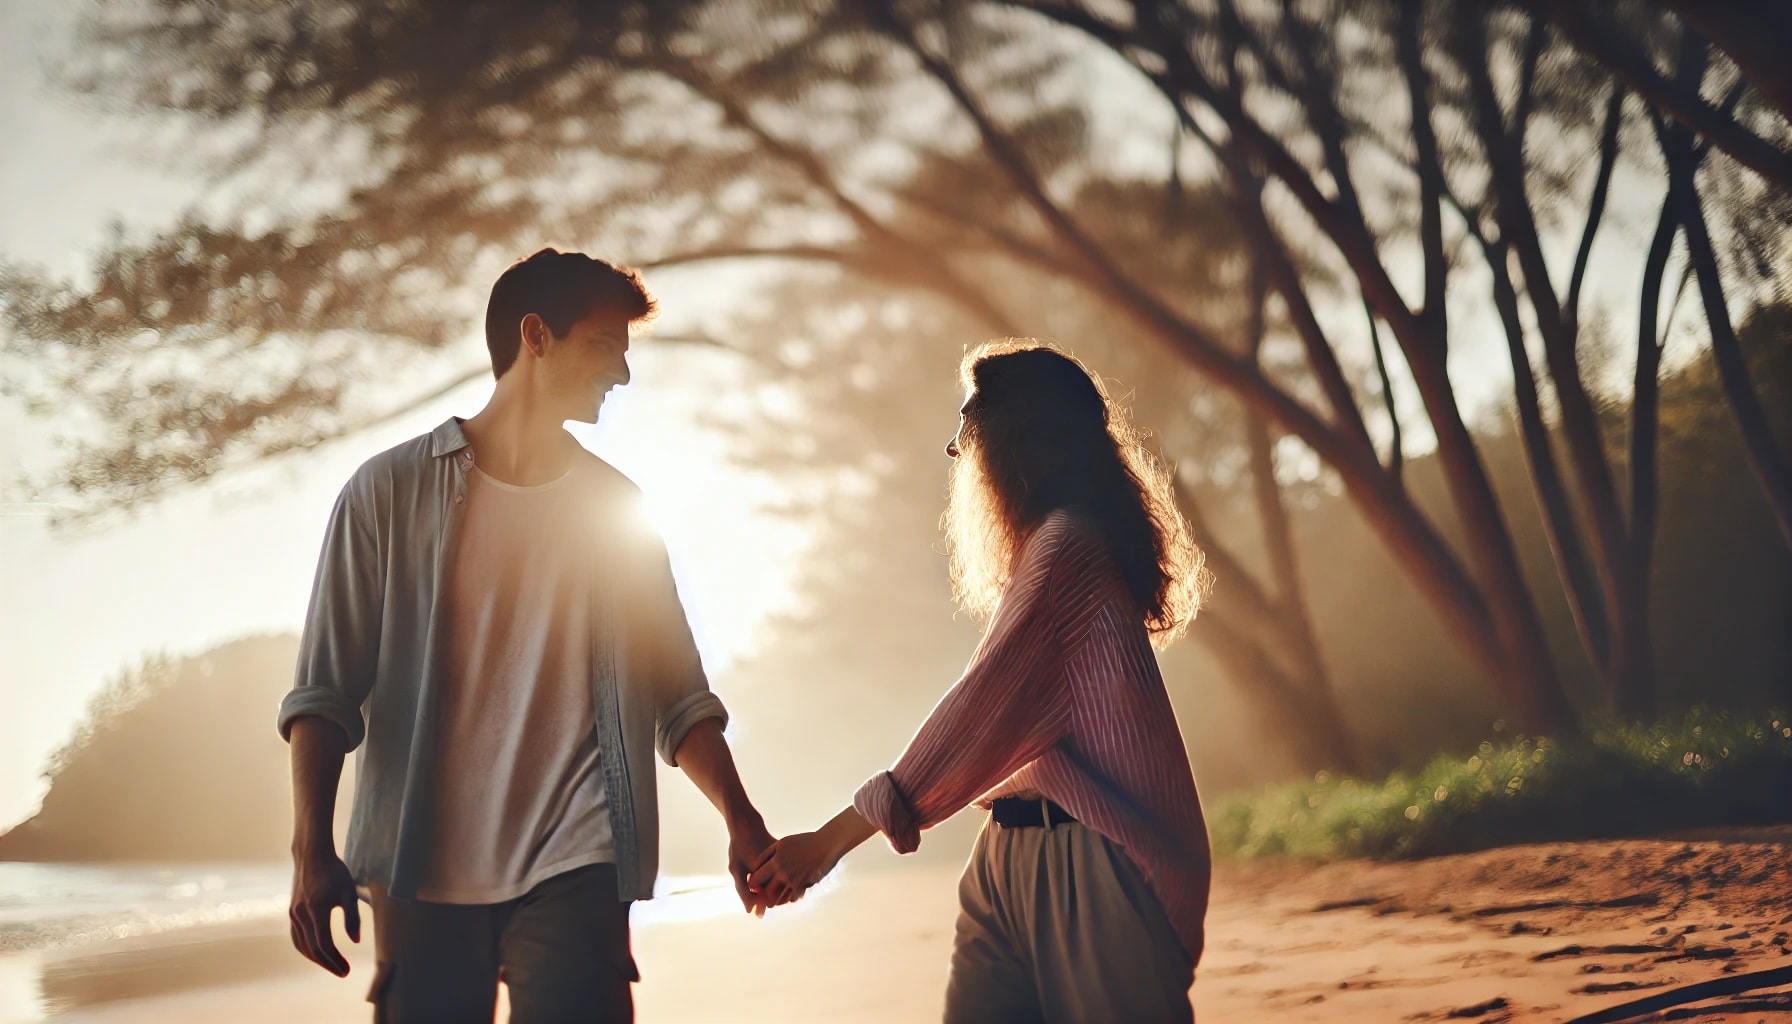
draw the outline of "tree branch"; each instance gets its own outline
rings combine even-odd
[[[1739,162],[1783,188],[1792,189],[1792,155],[1764,139],[1703,99],[1697,86],[1662,76],[1651,57],[1612,21],[1594,9],[1593,5],[1557,0],[1519,0],[1536,17],[1551,20],[1577,48],[1592,57],[1650,105],[1664,111],[1681,124],[1708,139]]]
[[[1424,256],[1425,298],[1418,316],[1433,326],[1436,338],[1446,339],[1448,258],[1444,245],[1442,223],[1443,174],[1438,153],[1437,140],[1430,118],[1429,86],[1419,36],[1422,4],[1397,3],[1397,49],[1407,85],[1411,116],[1410,121],[1417,156],[1421,214],[1420,239]]]
[[[1403,443],[1402,426],[1398,413],[1392,379],[1378,325],[1373,312],[1365,301],[1364,310],[1368,325],[1371,343],[1391,431],[1388,467],[1390,475],[1398,482],[1403,478]]]
[[[1608,104],[1599,149],[1599,163],[1586,221],[1572,271],[1564,308],[1571,322],[1578,322],[1581,291],[1593,244],[1606,203],[1609,186],[1616,160],[1625,94],[1621,85],[1614,82]]]

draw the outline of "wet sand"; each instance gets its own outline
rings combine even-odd
[[[1545,844],[1402,864],[1247,863],[1221,867],[1208,920],[1209,944],[1192,994],[1203,1021],[1376,1022],[1557,1022],[1676,986],[1768,968],[1792,967],[1792,829],[1718,838]],[[937,1019],[955,910],[956,870],[928,868],[847,874],[799,905],[756,920],[738,912],[709,919],[659,920],[636,927],[636,953],[644,978],[636,1000],[642,1022],[825,1021],[906,1022]],[[337,981],[297,958],[276,922],[248,922],[43,956],[43,992],[57,1020],[115,1024],[150,1021],[364,1021],[371,1018],[362,998],[372,965],[368,946],[353,948],[351,978]],[[1694,1004],[1655,1019],[1792,1022],[1792,985]]]

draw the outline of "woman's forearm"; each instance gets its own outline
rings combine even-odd
[[[825,825],[821,831],[834,855],[832,859],[837,860],[877,833],[877,829],[849,804]]]

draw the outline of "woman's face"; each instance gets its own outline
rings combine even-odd
[[[961,441],[965,432],[965,418],[971,406],[974,395],[968,394],[960,410],[958,429],[954,435],[948,442],[945,448],[945,452],[950,458],[957,459],[961,453]]]

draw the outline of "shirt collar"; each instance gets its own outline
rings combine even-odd
[[[439,457],[453,453],[467,447],[469,443],[462,429],[462,419],[451,416],[431,432],[430,453],[432,457]]]

